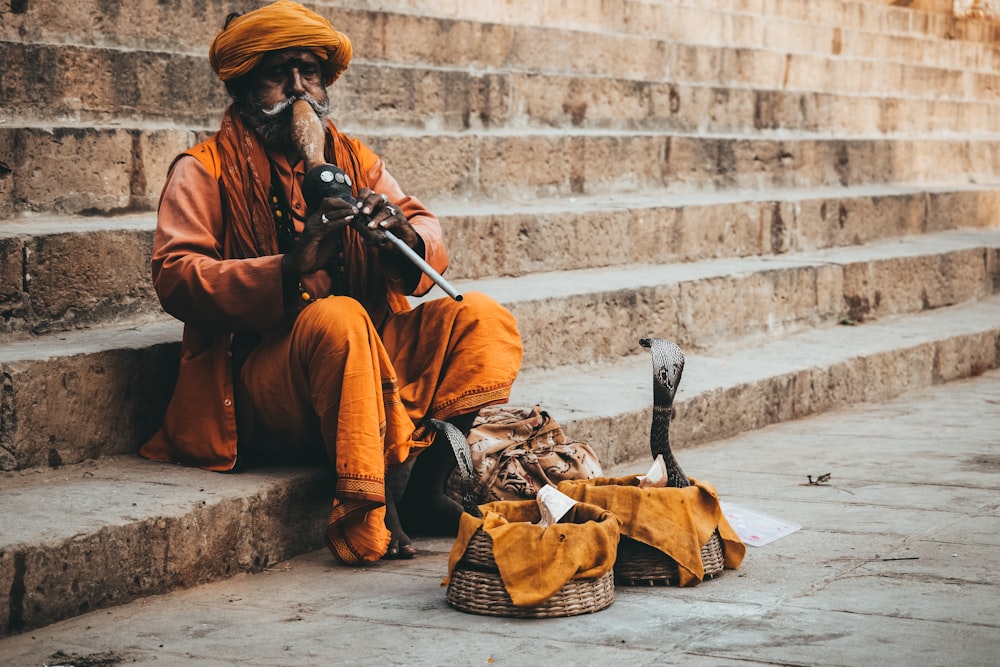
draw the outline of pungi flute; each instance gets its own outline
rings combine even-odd
[[[292,130],[293,139],[306,161],[307,176],[303,184],[303,192],[320,191],[326,196],[338,197],[350,203],[355,203],[349,177],[335,165],[325,163],[323,148],[325,141],[325,131],[318,117],[305,100],[296,100],[292,106],[293,125]],[[368,227],[366,219],[356,216],[349,224],[367,240],[381,246],[391,244],[433,281],[449,296],[458,302],[464,298],[445,278],[404,242],[388,230],[374,230]]]

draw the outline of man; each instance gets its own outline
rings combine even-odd
[[[441,298],[410,309],[406,294],[425,295],[433,282],[394,248],[367,244],[350,224],[356,216],[395,234],[440,273],[448,266],[439,222],[417,199],[404,194],[377,154],[322,120],[323,158],[344,170],[353,183],[356,205],[328,196],[310,209],[302,195],[305,148],[292,127],[293,102],[305,99],[320,118],[330,107],[326,89],[349,65],[352,43],[326,20],[297,3],[281,0],[243,15],[232,14],[210,48],[210,62],[234,100],[215,135],[175,159],[162,192],[151,262],[154,285],[164,309],[185,323],[179,377],[161,429],[140,451],[146,457],[225,472],[254,461],[307,460],[318,451],[330,461],[337,483],[325,542],[335,556],[350,564],[414,555],[412,544],[396,520],[394,500],[403,493],[402,483],[386,492],[386,471],[406,473],[416,454],[435,439],[426,419],[448,420],[467,433],[480,407],[506,401],[521,361],[521,343],[512,315],[482,294],[468,293],[461,302]]]

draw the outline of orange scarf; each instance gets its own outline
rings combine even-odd
[[[271,173],[268,155],[253,130],[248,126],[232,104],[224,116],[217,138],[221,172],[220,180],[227,220],[223,250],[225,258],[245,258],[272,255],[279,252],[273,212],[270,205]],[[374,252],[356,231],[349,227],[344,230],[342,239],[347,277],[348,294],[364,304],[372,312],[377,302],[385,300],[385,290],[380,294],[369,293],[373,285],[385,288],[385,279],[377,269]],[[352,190],[355,198],[361,188],[370,187],[369,179],[355,143],[339,132],[328,118],[324,157],[345,171],[352,179]],[[409,309],[399,304],[399,299],[389,299],[393,310]]]

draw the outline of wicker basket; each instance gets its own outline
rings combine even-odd
[[[678,585],[679,571],[676,562],[660,550],[622,535],[619,544],[615,568],[616,584],[633,586],[640,585]],[[722,572],[724,565],[724,556],[720,536],[716,530],[701,550],[701,557],[704,569],[704,579],[714,578]]]
[[[595,579],[571,579],[554,595],[538,605],[529,607],[515,605],[505,587],[493,556],[491,537],[480,528],[474,534],[463,556],[451,574],[446,596],[447,602],[456,609],[470,613],[493,616],[532,618],[562,617],[597,612],[609,606],[614,602],[614,571],[610,570],[604,575]]]

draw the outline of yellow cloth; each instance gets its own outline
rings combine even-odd
[[[544,528],[535,524],[541,517],[536,500],[519,501],[500,501],[481,505],[483,518],[476,518],[468,514],[462,514],[458,535],[449,556],[448,573],[443,583],[448,583],[452,572],[464,554],[476,530],[481,528],[492,538],[494,559],[506,589],[514,605],[531,607],[544,603],[572,579],[595,579],[604,576],[614,566],[619,538],[619,522],[612,514],[592,505],[577,503],[559,523]]]
[[[700,550],[717,528],[723,544],[724,566],[730,569],[737,569],[744,558],[746,548],[722,513],[715,489],[711,484],[691,479],[693,485],[685,488],[640,488],[638,477],[598,478],[588,480],[569,480],[559,483],[558,490],[578,501],[595,505],[611,512],[619,518],[623,535],[658,549],[678,563],[679,585],[685,586],[699,583],[705,575]]]
[[[214,39],[209,54],[211,66],[221,80],[226,81],[240,77],[252,71],[267,52],[291,48],[309,49],[322,61],[324,85],[332,84],[347,67],[352,57],[352,46],[348,37],[335,29],[329,21],[298,3],[287,0],[278,1],[233,19]]]

